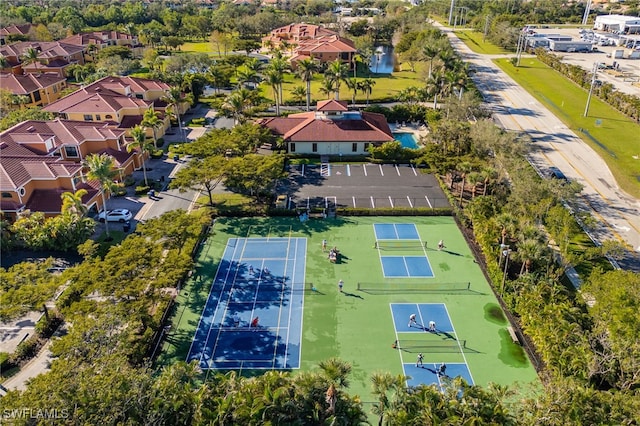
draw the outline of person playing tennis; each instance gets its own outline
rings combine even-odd
[[[416,315],[415,313],[412,313],[409,318],[409,320],[408,327],[412,327],[412,325],[416,324],[417,326]]]
[[[257,316],[251,321],[250,326],[250,327],[254,329],[254,332],[258,327],[259,321],[259,317]]]

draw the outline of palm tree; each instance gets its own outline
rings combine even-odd
[[[23,65],[28,65],[32,63],[38,62],[38,59],[40,52],[36,49],[32,47],[28,47],[21,56],[22,61]]]
[[[61,195],[62,201],[62,206],[61,210],[63,214],[67,212],[75,214],[78,216],[84,216],[87,212],[87,208],[82,201],[82,197],[83,197],[89,193],[86,189],[78,189],[75,193],[69,192],[65,192]]]
[[[148,183],[145,164],[145,159],[146,155],[152,151],[153,145],[146,142],[146,135],[145,128],[137,124],[131,131],[131,135],[134,141],[127,145],[127,152],[130,152],[138,148],[140,149],[141,166],[143,171],[145,186],[149,186]]]
[[[180,89],[176,87],[172,87],[169,91],[163,98],[166,103],[172,114],[174,114],[177,120],[179,128],[180,136],[184,139],[185,137],[183,133],[182,124],[180,114],[180,105],[187,100],[183,97]]]
[[[375,87],[376,81],[371,78],[366,78],[358,83],[359,87],[359,88],[366,96],[366,104],[368,105],[369,103],[369,99],[372,92],[372,91],[374,85]]]
[[[323,378],[327,381],[328,385],[325,395],[326,401],[329,406],[328,412],[330,415],[335,414],[335,409],[338,398],[339,388],[348,388],[349,386],[348,376],[352,368],[350,364],[337,358],[331,358],[327,360],[321,361],[318,365],[322,373]]]
[[[278,86],[278,96],[281,101],[283,98],[282,87],[282,83],[284,80],[284,73],[290,69],[288,61],[281,56],[275,55],[271,60],[267,68],[267,72],[271,72],[277,74],[277,80],[281,80]]]
[[[295,101],[298,102],[302,103],[306,96],[307,92],[304,86],[297,86],[292,89],[291,94]]]
[[[247,117],[247,112],[253,105],[252,93],[247,88],[241,88],[243,89],[236,90],[230,93],[225,99],[221,107],[224,109],[234,118],[235,124],[243,123]]]
[[[354,78],[349,78],[345,80],[345,83],[352,93],[352,105],[355,105],[357,92],[359,88],[358,81]]]
[[[433,66],[433,60],[437,57],[440,52],[441,48],[437,44],[433,43],[428,43],[423,47],[422,54],[424,58],[429,60],[429,64],[428,79],[432,78]]]
[[[161,114],[153,109],[154,108],[150,108],[145,111],[141,124],[143,127],[152,129],[152,134],[154,143],[154,147],[157,146],[157,130],[163,127],[164,123],[161,118]]]
[[[276,107],[276,115],[279,116],[280,114],[280,105],[281,101],[280,94],[280,88],[283,82],[283,74],[278,71],[279,70],[269,68],[265,73],[265,80],[273,90],[275,107]]]
[[[118,172],[114,169],[114,158],[106,153],[99,154],[101,155],[91,154],[85,158],[84,165],[88,170],[87,177],[91,180],[97,180],[100,185],[100,192],[102,200],[103,208],[106,215],[107,210],[105,193],[112,191],[113,181]],[[108,221],[105,219],[105,229],[108,238],[109,236]]]
[[[338,59],[330,63],[325,73],[325,77],[333,81],[335,89],[335,100],[339,100],[339,93],[341,84],[345,81],[348,71],[348,66],[344,63]]]
[[[257,76],[257,72],[252,69],[248,68],[248,67],[244,65],[237,68],[236,74],[238,83],[238,87],[243,87],[243,86],[247,87],[246,83],[254,83]]]
[[[391,401],[388,395],[390,391],[395,393],[395,401],[403,400],[405,398],[401,395],[405,393],[405,389],[406,377],[402,375],[393,376],[391,373],[386,372],[384,373],[373,373],[371,377],[373,394],[378,397],[378,403],[372,407],[373,413],[379,416],[379,426],[383,425],[385,417],[388,417],[394,405],[394,401]]]
[[[321,93],[327,96],[327,99],[329,99],[336,89],[335,88],[335,82],[329,78],[325,77],[323,80],[319,89],[320,93]]]
[[[306,106],[308,111],[310,110],[311,96],[311,82],[313,78],[314,73],[318,71],[318,66],[317,62],[310,58],[306,58],[296,63],[297,67],[296,71],[298,75],[306,85],[306,95],[307,101]]]

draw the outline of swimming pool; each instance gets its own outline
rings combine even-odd
[[[419,147],[417,141],[417,139],[413,133],[401,132],[393,132],[394,139],[401,142],[403,148],[418,149]]]

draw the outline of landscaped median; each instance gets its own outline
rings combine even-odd
[[[521,66],[516,68],[508,59],[499,59],[494,61],[498,66],[552,112],[599,154],[608,165],[618,184],[623,190],[635,197],[640,197],[640,180],[638,180],[638,172],[640,165],[637,137],[640,126],[599,99],[592,96],[588,117],[583,116],[588,95],[587,91],[569,81],[559,73],[534,58],[526,58],[521,62]]]

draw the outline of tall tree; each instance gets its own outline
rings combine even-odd
[[[311,97],[311,83],[314,74],[318,71],[318,67],[317,62],[310,58],[305,58],[297,63],[296,71],[298,75],[306,85],[306,103],[307,111],[311,110],[310,109]]]
[[[169,91],[163,98],[171,112],[175,116],[178,123],[180,136],[184,139],[185,137],[183,131],[181,117],[180,115],[181,105],[189,100],[183,97],[180,89],[176,87],[172,87]]]
[[[87,177],[91,180],[98,180],[100,187],[100,194],[102,199],[103,209],[106,215],[107,209],[106,198],[105,194],[111,192],[113,185],[113,179],[117,176],[117,172],[115,169],[113,157],[105,153],[99,155],[93,154],[88,155],[85,159],[84,164],[88,169]],[[108,238],[110,235],[108,221],[105,219],[105,230]]]
[[[131,131],[131,135],[134,141],[127,145],[127,152],[130,152],[139,148],[140,154],[141,165],[143,172],[145,186],[149,186],[147,178],[145,163],[145,157],[154,149],[153,145],[147,142],[146,137],[146,133],[145,128],[137,124]]]
[[[337,59],[330,63],[325,73],[326,78],[330,80],[334,83],[335,93],[335,100],[339,100],[339,93],[341,84],[346,80],[348,71],[348,65],[344,63],[341,60]]]
[[[157,131],[165,126],[161,116],[160,112],[156,111],[151,107],[144,112],[143,119],[141,122],[142,126],[147,129],[152,129],[152,135],[154,143],[154,146],[157,146]]]
[[[359,91],[360,89],[366,96],[366,104],[369,105],[369,101],[371,93],[372,93],[373,87],[376,83],[376,81],[371,78],[365,78],[365,79],[361,81],[358,83],[359,87]]]
[[[211,156],[203,159],[193,159],[187,166],[180,169],[170,183],[170,187],[179,189],[183,191],[190,189],[199,191],[205,189],[209,198],[209,205],[214,206],[213,195],[213,191],[222,181],[225,177],[227,169],[228,161],[222,156]]]

